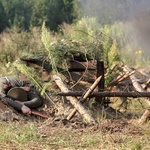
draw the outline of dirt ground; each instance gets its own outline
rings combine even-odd
[[[38,109],[37,110],[43,114],[47,114],[50,118],[48,119],[40,117],[36,115],[26,116],[21,113],[19,113],[6,105],[2,103],[0,103],[0,113],[1,121],[15,121],[32,122],[37,122],[38,132],[39,133],[46,136],[51,136],[56,133],[60,130],[60,132],[70,131],[74,131],[81,132],[89,130],[94,131],[94,132],[100,130],[105,134],[110,133],[110,134],[119,133],[131,135],[142,135],[144,131],[144,128],[142,128],[142,125],[138,123],[138,118],[134,116],[124,115],[123,113],[115,111],[115,110],[110,107],[103,108],[103,109],[99,107],[95,107],[93,111],[89,112],[93,114],[91,115],[96,119],[98,124],[90,124],[85,121],[84,120],[78,112],[76,114],[72,119],[68,121],[66,118],[69,113],[74,109],[71,105],[59,103],[59,110],[57,110],[53,107],[48,107],[46,103],[45,102],[44,106]],[[61,99],[58,100],[62,101]]]
[[[37,133],[44,136],[45,137],[51,137],[56,136],[54,135],[60,136],[67,134],[66,136],[68,136],[68,134],[74,134],[71,136],[76,136],[77,139],[81,134],[92,133],[90,134],[95,134],[100,131],[101,131],[102,135],[113,135],[117,134],[128,135],[134,137],[142,137],[145,133],[146,132],[150,133],[150,130],[143,125],[138,122],[141,115],[144,112],[145,108],[142,109],[142,113],[139,109],[137,113],[133,112],[137,109],[134,108],[133,111],[128,110],[124,112],[125,111],[121,112],[111,107],[107,106],[102,106],[96,103],[93,103],[93,100],[87,101],[84,105],[88,111],[94,118],[97,122],[98,124],[93,125],[86,122],[77,111],[76,115],[69,121],[66,118],[70,113],[73,109],[73,107],[68,100],[64,97],[62,97],[55,94],[59,91],[59,90],[56,84],[52,84],[53,88],[56,89],[56,93],[48,93],[48,94],[51,100],[52,99],[55,104],[54,106],[49,99],[45,99],[44,104],[42,107],[37,109],[39,111],[44,114],[48,115],[51,118],[47,119],[36,116],[37,115],[26,116],[20,113],[19,113],[1,102],[0,105],[0,115],[1,121],[20,121],[24,122],[24,123],[29,121],[32,122],[38,122],[36,123],[37,129]],[[150,78],[150,69],[148,69],[138,68],[138,72],[137,76],[139,77],[139,80],[144,80],[144,81]],[[113,142],[123,142],[118,140],[123,140],[121,139],[117,139]],[[44,76],[47,80],[50,77],[46,75]]]

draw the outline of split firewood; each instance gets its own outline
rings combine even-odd
[[[97,123],[93,117],[89,114],[88,113],[87,111],[81,103],[77,98],[70,96],[68,96],[66,97],[75,108],[81,115],[85,121],[91,124],[97,124]],[[61,79],[61,78],[56,75],[54,75],[53,78],[56,83],[60,89],[60,90],[64,92],[68,92],[69,90],[66,85],[65,85]]]
[[[84,103],[89,96],[94,90],[97,86],[100,81],[102,76],[98,77],[88,90],[83,96],[84,97],[81,97],[79,101],[83,103]],[[67,120],[70,120],[75,114],[77,110],[76,107],[70,114],[67,118]]]

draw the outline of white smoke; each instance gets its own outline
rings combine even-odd
[[[105,24],[112,24],[117,21],[122,22],[126,25],[126,28],[124,29],[128,30],[128,28],[132,28],[135,36],[135,41],[136,39],[140,49],[141,48],[144,51],[146,56],[150,56],[150,49],[149,51],[150,45],[150,0],[79,0],[83,11],[83,15],[86,17],[96,17],[100,23]]]

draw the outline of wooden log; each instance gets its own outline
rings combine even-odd
[[[146,83],[144,87],[143,86],[144,90],[147,90],[148,86],[149,88],[150,82],[150,78]]]
[[[131,72],[127,74],[126,74],[122,77],[119,79],[118,78],[118,83],[129,77],[136,72],[135,71],[135,70]]]
[[[141,92],[146,92],[143,88],[137,81],[138,81],[134,74],[130,76],[130,78],[134,87],[136,90],[136,91]],[[146,103],[150,106],[150,102],[149,98],[146,98],[144,99]],[[124,67],[125,71],[130,71],[131,73],[131,69],[126,67],[125,69]]]
[[[113,86],[118,84],[129,77],[133,74],[135,73],[135,69],[134,71],[128,73],[121,76],[121,75],[118,76],[116,80],[111,82],[109,85],[109,86]]]
[[[150,108],[146,109],[146,110],[142,116],[139,121],[139,123],[143,123],[147,121],[147,120],[150,116]]]
[[[71,61],[68,63],[68,70],[71,71],[77,71],[81,72],[87,70],[94,70],[95,72],[96,68],[95,65],[93,63],[89,62],[88,61],[88,65],[87,62],[72,61]]]
[[[150,92],[133,92],[135,91],[128,92],[124,92],[120,91],[116,92],[105,91],[101,92],[94,92],[89,95],[89,97],[96,97],[94,96],[99,97],[131,97],[135,98],[142,97],[150,97]],[[84,93],[80,91],[71,91],[67,92],[59,92],[58,95],[63,96],[77,96],[75,97],[79,96],[82,96]]]
[[[130,78],[135,89],[139,92],[145,92],[145,91],[141,85],[137,82],[137,78],[133,75],[131,75]],[[139,123],[143,123],[146,122],[147,118],[150,117],[150,111],[148,108],[140,119],[139,122]],[[150,107],[150,98],[144,98],[144,100]],[[123,69],[126,71],[132,72],[131,71],[131,69],[127,67]]]
[[[82,99],[81,97],[80,100],[83,104],[89,96],[94,90],[97,86],[100,81],[102,76],[98,77],[88,90],[84,95]],[[67,120],[70,120],[75,114],[77,110],[76,107],[69,115],[67,118]]]
[[[97,124],[95,120],[92,116],[88,114],[87,110],[85,109],[81,103],[82,102],[79,102],[77,98],[70,96],[68,96],[66,97],[75,108],[76,109],[77,109],[79,113],[80,113],[83,118],[84,120],[85,118],[85,121],[91,124]],[[61,78],[56,75],[53,75],[53,78],[60,89],[61,91],[65,92],[69,92],[69,90],[66,85],[65,85],[61,79]]]

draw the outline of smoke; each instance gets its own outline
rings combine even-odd
[[[95,17],[100,21],[103,23],[108,23],[116,21],[125,21],[131,19],[133,19],[140,11],[149,9],[150,7],[150,0],[79,0],[80,3],[83,11],[83,15],[86,16],[91,17]]]
[[[83,11],[83,16],[86,17],[96,17],[101,24],[112,24],[115,22],[123,22],[126,27],[125,28],[126,30],[130,28],[131,29],[132,28],[134,33],[134,37],[138,44],[139,48],[143,50],[146,54],[145,55],[150,57],[150,49],[149,51],[150,45],[150,0],[79,0]]]
[[[150,54],[150,49],[149,51],[150,45],[150,9],[146,9],[144,10],[143,10],[136,15],[134,20],[133,21],[132,25],[136,28],[138,37],[137,38],[139,45],[141,45],[141,47],[149,52],[148,54]]]

